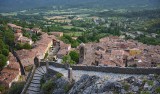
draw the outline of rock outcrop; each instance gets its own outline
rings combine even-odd
[[[80,79],[81,80],[77,81],[69,92],[68,94],[116,94],[114,93],[123,94],[129,93],[140,94],[142,93],[147,94],[160,94],[160,83],[158,78],[160,77],[160,76],[152,75],[145,76],[142,78],[136,78],[133,76],[130,77],[126,79],[120,81],[116,81],[112,82],[107,80],[108,79],[103,79],[96,76],[83,75]]]
[[[55,86],[53,90],[52,89],[52,94],[127,94],[131,93],[136,94],[160,94],[160,82],[159,80],[160,76],[156,75],[150,75],[139,78],[136,78],[133,76],[130,77],[119,81],[110,81],[105,78],[101,78],[97,76],[95,76],[83,75],[78,81],[74,83],[75,82],[70,83],[68,79],[62,76],[62,77],[55,80],[53,80],[55,84]]]

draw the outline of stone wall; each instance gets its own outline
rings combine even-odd
[[[78,70],[93,71],[100,72],[113,73],[128,74],[160,74],[160,68],[130,68],[132,67],[128,68],[130,67],[126,68],[116,67],[112,67],[98,66],[71,66],[73,70]],[[49,64],[59,68],[64,68],[66,67],[62,64],[51,62],[49,62]]]
[[[26,94],[26,92],[33,78],[36,68],[37,67],[33,66],[32,70],[27,80],[25,85],[24,86],[22,91],[21,94]]]
[[[114,73],[129,74],[156,74],[154,73],[159,74],[160,74],[160,69],[154,68],[127,68],[113,67],[103,67],[89,66],[72,66],[73,70],[79,70],[94,71],[99,72]]]

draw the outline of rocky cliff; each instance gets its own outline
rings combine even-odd
[[[93,76],[85,75],[81,76],[80,78],[77,82],[71,81],[71,82],[66,78],[62,76],[63,77],[54,77],[50,79],[53,84],[51,85],[54,85],[48,93],[53,94],[160,94],[160,77],[159,75],[155,75],[151,74],[140,78],[136,78],[133,76],[130,77],[119,81],[108,81],[106,78],[104,79],[97,76]],[[43,94],[45,90],[43,86],[42,87]],[[47,82],[43,84],[45,84],[50,81],[45,81]]]

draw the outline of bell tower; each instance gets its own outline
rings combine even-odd
[[[85,44],[83,43],[81,43],[79,47],[79,54],[80,52],[79,60],[79,64],[82,64],[84,62],[85,58],[86,51],[85,48]]]

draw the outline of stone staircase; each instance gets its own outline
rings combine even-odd
[[[36,70],[32,80],[27,90],[26,94],[36,94],[40,93],[40,81],[43,76],[46,72],[46,67],[44,66],[40,66],[42,67],[38,67]]]

